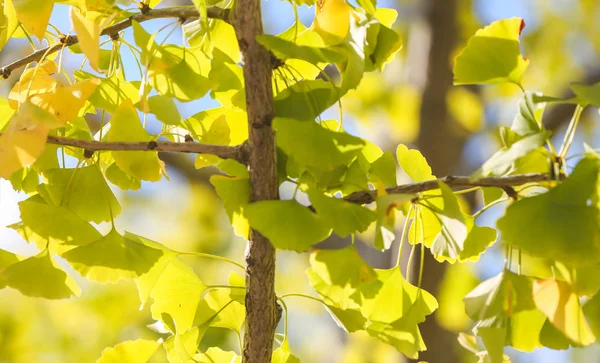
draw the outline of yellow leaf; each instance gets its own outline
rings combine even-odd
[[[564,282],[553,279],[535,280],[533,287],[533,296],[536,306],[547,316],[549,321],[561,332],[568,338],[577,343],[584,345],[588,345],[595,342],[595,337],[590,328],[585,318],[578,298],[570,285]]]
[[[165,173],[164,168],[164,163],[158,157],[158,153],[154,151],[113,151],[112,154],[117,166],[124,172],[141,180],[154,181],[160,180]],[[106,138],[109,141],[127,141],[148,142],[153,140],[153,136],[148,133],[141,125],[137,112],[130,100],[125,100],[119,107],[110,122],[111,126]]]
[[[41,155],[44,150],[49,130],[58,126],[54,117],[45,111],[27,101],[21,108],[17,114],[13,116],[8,125],[6,132],[0,135],[0,177],[7,179],[16,171],[26,166],[31,164]]]
[[[350,19],[352,7],[343,0],[318,0],[316,8],[316,13],[313,28],[321,35],[323,39],[328,45],[340,42],[344,40],[350,29]]]
[[[33,68],[27,69],[21,76],[19,81],[13,87],[8,96],[10,106],[14,109],[17,109],[28,97],[36,94],[50,92],[56,87],[57,81],[52,75],[57,72],[57,67],[55,63],[51,61],[46,61]]]
[[[37,94],[31,97],[31,102],[53,114],[56,118],[64,124],[76,118],[79,112],[84,105],[86,100],[95,92],[96,88],[100,83],[100,79],[92,78],[70,85],[64,85],[58,86],[50,92]]]
[[[13,0],[13,3],[17,18],[28,32],[41,39],[43,39],[54,4],[54,0]]]
[[[81,49],[88,59],[91,67],[96,71],[100,71],[100,48],[99,41],[101,33],[105,26],[110,23],[116,14],[106,19],[98,16],[92,19],[89,18],[95,13],[88,12],[86,17],[77,8],[71,8],[70,16],[73,27],[77,35]]]

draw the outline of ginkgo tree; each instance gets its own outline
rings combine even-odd
[[[55,0],[5,0],[2,9],[1,45],[12,37],[43,38],[50,44],[0,69],[4,78],[24,68],[7,97],[0,99],[0,176],[29,197],[19,204],[21,222],[10,226],[40,251],[27,259],[0,249],[0,285],[33,297],[60,299],[81,295],[79,286],[57,261],[58,255],[86,279],[102,284],[134,280],[141,300],[165,333],[164,339],[126,341],[104,351],[98,362],[146,362],[154,356],[170,362],[299,362],[289,348],[286,298],[297,296],[319,301],[346,332],[364,331],[415,360],[426,347],[418,326],[439,307],[435,297],[421,287],[423,261],[413,261],[416,249],[427,250],[442,264],[475,261],[496,242],[505,249],[504,271],[485,281],[464,297],[465,311],[474,323],[473,334],[459,334],[458,341],[485,362],[505,362],[504,346],[527,352],[543,346],[555,349],[593,345],[598,333],[600,238],[600,158],[590,146],[581,156],[569,153],[583,108],[600,105],[600,85],[573,84],[574,98],[562,99],[526,91],[521,80],[531,61],[521,55],[519,37],[526,23],[516,18],[497,21],[475,33],[455,60],[455,84],[511,83],[524,91],[512,126],[500,128],[503,146],[470,177],[435,177],[422,154],[399,144],[395,155],[345,131],[341,120],[323,120],[321,115],[359,85],[364,73],[381,70],[402,47],[402,38],[391,28],[398,14],[392,9],[377,8],[374,1],[360,0],[355,7],[342,0],[295,1],[292,6],[315,5],[315,23],[308,29],[298,20],[280,35],[263,35],[260,0],[220,2],[194,1],[194,6],[161,8],[158,1],[58,0],[70,6],[71,34],[62,34],[48,24]],[[227,285],[210,285],[179,257],[188,253],[116,228],[122,208],[112,189],[137,190],[145,182],[156,182],[169,176],[158,152],[195,153],[197,169],[212,166],[222,172],[210,178],[236,233],[248,241],[245,264],[219,256],[196,254],[232,264]],[[345,237],[373,229],[373,246],[384,251],[391,247],[400,223],[400,247],[412,245],[407,269],[399,265],[389,269],[374,269],[362,259],[354,245],[338,250],[320,250],[313,247],[333,234]],[[275,292],[275,254],[277,249],[311,253],[307,277],[320,297]],[[542,122],[544,105],[549,102],[575,103],[577,107],[560,148],[556,148]],[[240,352],[198,348],[209,327],[229,328],[244,341]],[[141,23],[160,18],[173,18],[183,28],[184,44],[170,44],[147,32]],[[175,103],[193,101],[208,95],[221,105],[182,119]],[[508,205],[496,228],[477,225],[477,217],[499,203]],[[461,194],[482,191],[486,206],[473,214],[465,209]],[[553,271],[545,277],[522,273],[531,256],[543,260]],[[82,67],[71,75],[62,67],[67,51],[85,56]],[[132,75],[123,68],[123,49],[133,53],[140,74]],[[297,186],[293,198],[281,200],[278,189],[284,181]],[[149,113],[162,123],[159,134],[150,133],[145,122]],[[98,132],[92,132],[85,115],[97,115],[101,120]],[[396,175],[399,167],[414,181],[398,186]],[[574,170],[567,167],[566,158],[579,158]],[[108,222],[112,227],[103,235],[97,226]],[[133,33],[134,45],[124,39],[124,31]],[[417,276],[409,276],[414,263],[421,266]],[[339,78],[324,69],[335,64]],[[308,198],[310,205],[298,201],[299,192]],[[283,336],[274,334],[282,320]]]

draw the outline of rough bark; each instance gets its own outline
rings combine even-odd
[[[421,112],[421,130],[418,141],[419,148],[427,159],[436,175],[444,175],[454,173],[460,164],[465,135],[461,135],[461,130],[452,119],[447,108],[446,99],[448,91],[452,85],[453,76],[451,66],[451,57],[457,41],[457,0],[431,0],[427,16],[427,21],[431,30],[431,43],[428,58],[427,80],[423,94]],[[437,322],[434,315],[429,317],[421,327],[423,338],[429,348],[419,356],[419,360],[450,363],[459,362],[455,351],[456,343],[456,335],[442,328]],[[426,252],[422,287],[436,296],[439,296],[439,285],[445,273],[445,265],[434,260],[430,253]],[[417,272],[412,276],[418,276]]]
[[[248,148],[248,165],[251,187],[251,201],[273,200],[278,198],[278,184],[275,155],[275,141],[274,132],[271,126],[274,115],[270,57],[267,51],[255,39],[263,33],[260,0],[236,0],[232,20],[243,58],[249,133]],[[253,230],[250,236],[246,253],[246,325],[243,355],[243,363],[265,363],[271,361],[273,341],[277,319],[276,296],[274,290],[275,268],[275,250],[269,240],[258,232]]]

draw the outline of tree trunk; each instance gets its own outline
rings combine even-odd
[[[435,175],[440,176],[454,173],[460,164],[464,141],[459,128],[450,117],[446,102],[447,93],[452,85],[453,74],[451,67],[452,63],[451,56],[457,43],[457,0],[431,0],[427,16],[427,20],[431,33],[431,43],[428,58],[427,80],[423,94],[422,105],[420,113],[421,123],[421,129],[418,141],[419,148],[430,164]],[[460,361],[455,351],[456,343],[456,335],[442,328],[437,322],[434,315],[428,318],[421,328],[424,340],[428,346],[428,350],[422,353],[418,359],[430,362],[439,362],[452,363]],[[446,265],[436,261],[429,252],[426,252],[422,287],[436,296],[439,296],[439,284],[444,276]],[[419,276],[417,271],[413,276]]]
[[[250,197],[252,202],[278,199],[278,184],[275,155],[276,150],[274,132],[271,126],[274,115],[270,57],[268,52],[256,40],[257,36],[263,34],[260,0],[236,0],[233,11],[233,23],[244,63],[243,68],[245,83],[249,133],[248,148],[248,164],[251,187]],[[243,363],[267,363],[271,361],[274,334],[277,322],[276,294],[274,290],[275,268],[275,250],[269,240],[253,229],[250,234],[246,255],[246,324],[243,355]]]

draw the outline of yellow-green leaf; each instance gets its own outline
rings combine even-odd
[[[114,347],[107,348],[102,352],[102,356],[95,363],[147,363],[161,345],[159,341],[144,340],[138,339],[140,340],[122,342]]]
[[[107,235],[100,239],[83,246],[70,250],[62,255],[75,269],[90,280],[102,283],[115,283],[122,279],[129,279],[141,276],[152,268],[163,254],[161,250],[149,247],[136,241],[119,234],[116,230],[112,229]]]
[[[71,296],[80,294],[80,288],[70,276],[64,272],[52,258],[47,249],[39,254],[10,265],[3,270],[0,270],[0,286],[8,286],[17,289],[24,295],[49,299],[63,299]]]
[[[113,151],[112,154],[117,166],[126,173],[133,176],[138,179],[155,182],[160,180],[164,172],[164,163],[159,159],[157,151]],[[153,140],[153,136],[148,133],[143,127],[140,121],[136,110],[130,100],[125,100],[119,107],[111,120],[111,127],[106,137],[106,141],[138,141],[140,142]]]
[[[509,82],[520,84],[522,76],[530,62],[521,55],[519,37],[525,24],[521,18],[512,18],[496,21],[486,27],[477,31],[475,35],[470,38],[465,49],[456,58],[454,69],[454,84],[483,84]]]

